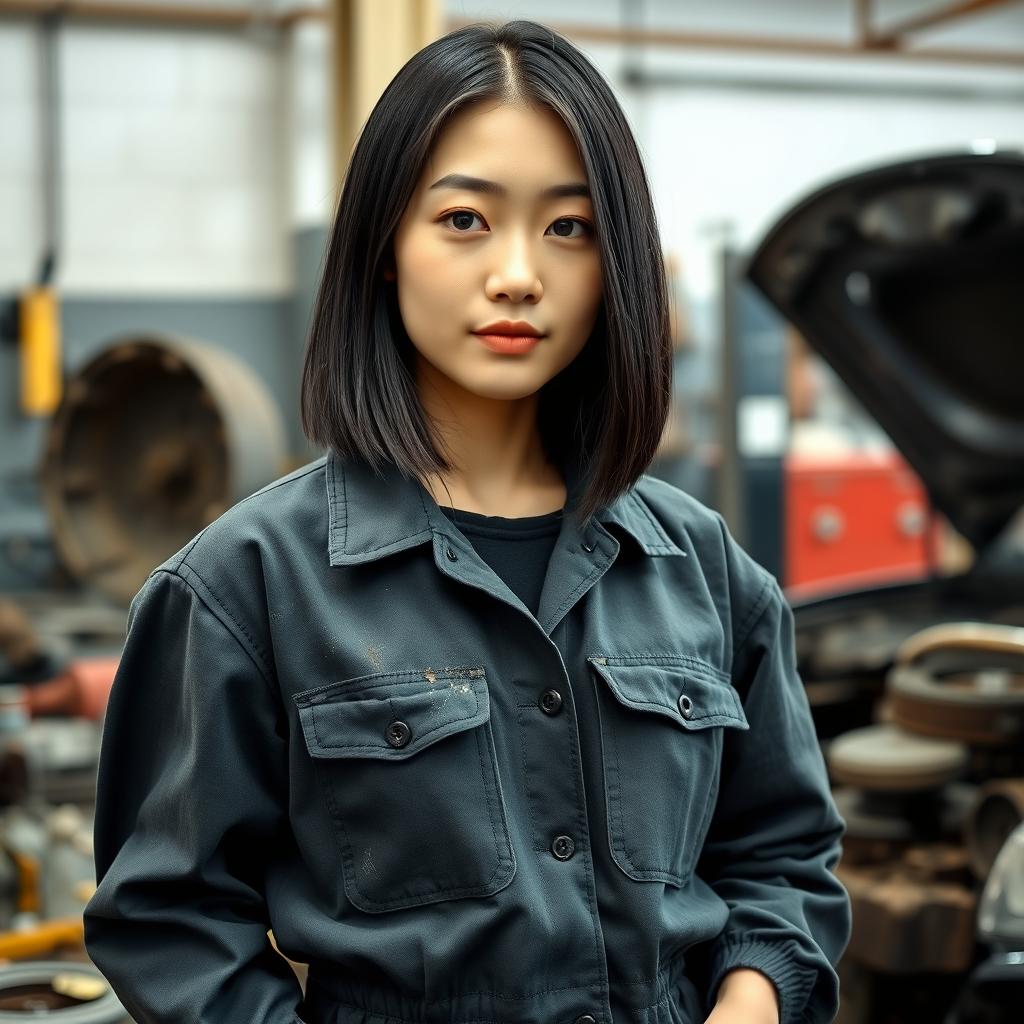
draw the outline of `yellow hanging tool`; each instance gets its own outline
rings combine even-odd
[[[51,286],[44,285],[31,288],[22,294],[19,301],[20,395],[20,410],[27,416],[47,416],[52,414],[60,403],[62,389],[61,358],[60,313],[56,290]]]

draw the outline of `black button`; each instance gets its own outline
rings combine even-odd
[[[576,1018],[575,1024],[596,1024],[596,1018],[589,1014],[585,1014]]]
[[[457,555],[454,551],[450,546],[446,546],[446,550],[445,552],[448,559],[453,562],[457,560]]]
[[[553,840],[551,848],[554,856],[560,860],[567,860],[572,857],[575,850],[575,843],[571,836],[565,835],[559,835]]]
[[[562,698],[559,692],[554,689],[546,689],[541,695],[539,701],[539,706],[546,714],[553,715],[557,714],[560,710],[562,706]]]
[[[681,694],[678,699],[678,703],[679,709],[684,718],[689,719],[693,718],[693,703],[690,697],[685,694]]]
[[[586,541],[580,543],[583,550],[588,553],[593,552],[595,545]]]
[[[404,747],[409,741],[411,737],[411,731],[408,725],[404,722],[400,720],[395,720],[388,725],[386,732],[386,737],[387,741],[392,747],[399,748]]]

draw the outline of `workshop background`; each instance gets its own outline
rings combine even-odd
[[[124,639],[127,605],[151,569],[244,495],[322,454],[302,437],[298,415],[299,370],[336,190],[358,128],[398,66],[433,38],[468,21],[529,17],[553,26],[585,50],[612,83],[634,128],[651,177],[673,289],[676,405],[652,471],[722,511],[739,541],[781,581],[795,610],[799,664],[848,834],[838,871],[854,902],[854,935],[841,964],[841,1024],[1016,1024],[1024,1019],[1024,194],[1024,4],[1010,0],[675,0],[555,0],[503,4],[469,0],[0,1],[0,1018],[102,1023],[129,1019],[82,949],[81,909],[92,890],[91,805],[103,708]]]

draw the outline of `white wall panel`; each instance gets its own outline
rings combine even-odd
[[[65,250],[59,282],[66,291],[162,294],[284,293],[292,287],[289,253],[293,229],[329,222],[335,202],[328,139],[328,36],[323,22],[302,21],[275,42],[266,30],[204,29],[73,21],[62,28],[60,48],[63,110]],[[1003,144],[1024,146],[1024,98],[1022,70],[649,48],[640,53],[583,39],[580,43],[617,89],[651,173],[666,246],[682,253],[688,288],[705,295],[713,289],[716,240],[725,227],[739,244],[749,243],[786,203],[829,176],[876,161],[993,137]],[[0,289],[9,291],[26,285],[37,264],[41,240],[40,116],[37,24],[28,18],[0,18]],[[646,23],[696,31],[765,32],[848,40],[853,26],[851,4],[796,0],[767,5],[759,0],[721,0],[712,6],[653,0],[644,5]],[[447,14],[475,18],[527,17],[614,26],[622,19],[621,3],[565,0],[488,3],[483,0],[448,0]],[[1024,48],[1020,9],[963,21],[971,43]],[[621,75],[627,63],[684,76],[677,85],[627,87]],[[974,98],[951,99],[899,93],[899,87],[944,89],[957,83],[977,89]],[[809,80],[863,86],[863,93],[794,91],[792,85]],[[920,0],[882,0],[882,22],[921,9]],[[234,0],[255,10],[295,6],[286,0]],[[956,45],[953,28],[938,33],[944,46]]]

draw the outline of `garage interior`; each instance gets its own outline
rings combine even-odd
[[[641,146],[656,197],[673,299],[674,407],[652,472],[721,512],[738,541],[781,582],[795,612],[798,663],[847,833],[838,874],[852,897],[855,931],[842,961],[839,1024],[1015,1024],[1024,1019],[1024,132],[1024,4],[1015,0],[723,0],[711,5],[660,0],[552,0],[501,5],[480,0],[176,0],[0,0],[0,845],[0,1018],[117,1024],[130,1019],[84,950],[81,911],[93,889],[92,804],[104,709],[126,634],[128,605],[151,569],[242,498],[321,455],[299,429],[299,373],[337,187],[361,125],[387,83],[410,55],[446,31],[484,19],[535,18],[564,34],[589,54],[615,88]]]

